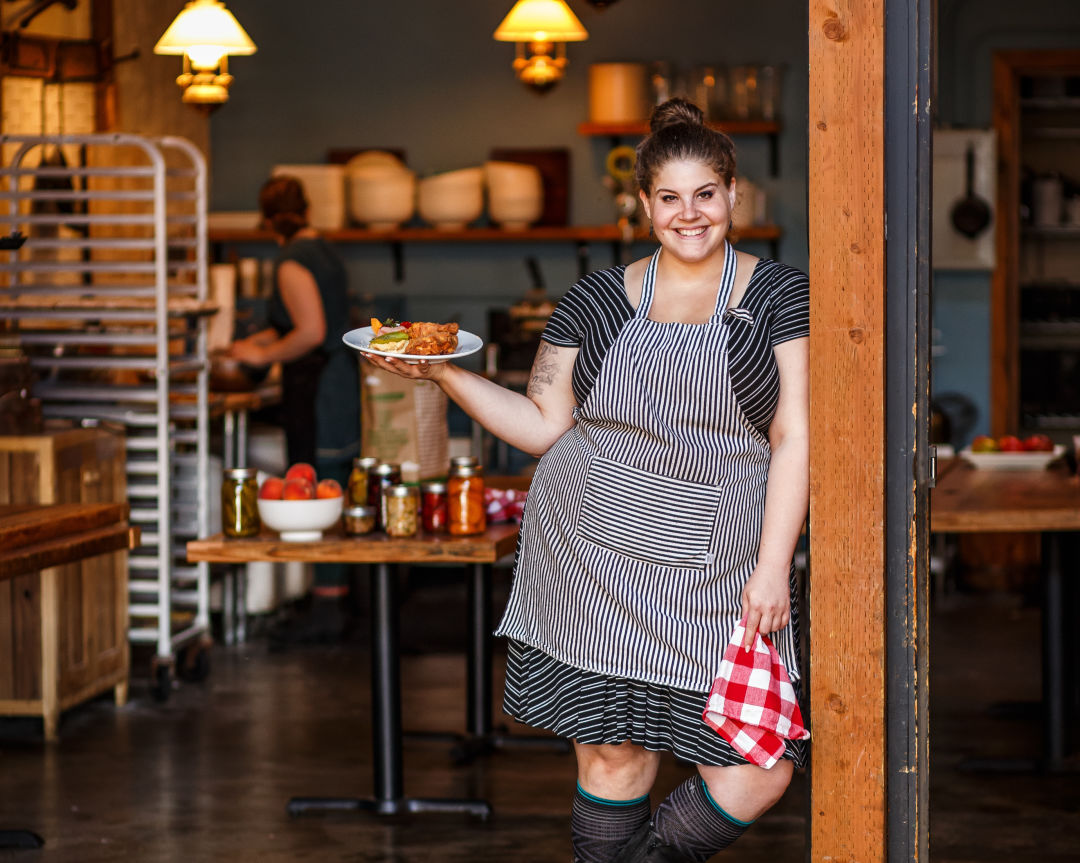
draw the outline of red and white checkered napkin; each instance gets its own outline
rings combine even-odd
[[[757,634],[751,652],[742,649],[746,623],[744,619],[737,623],[725,651],[718,678],[714,681],[702,718],[749,761],[765,768],[771,768],[785,751],[785,739],[809,739],[810,733],[804,727],[801,713],[789,676],[774,647],[767,637]]]

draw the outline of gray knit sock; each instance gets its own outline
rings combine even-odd
[[[654,831],[663,842],[677,850],[694,863],[702,863],[731,844],[744,832],[751,822],[739,821],[722,810],[712,799],[700,775],[695,775],[678,787],[660,804],[653,818]]]
[[[648,795],[628,801],[613,801],[600,798],[583,791],[578,784],[573,802],[571,816],[571,839],[576,863],[610,863],[638,828],[650,818],[650,804]]]

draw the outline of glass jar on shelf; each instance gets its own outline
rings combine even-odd
[[[447,502],[448,532],[452,535],[470,535],[482,533],[486,530],[486,512],[483,470],[479,464],[461,464],[452,467],[447,483]]]
[[[257,502],[258,494],[257,473],[254,468],[235,468],[225,470],[221,490],[221,503],[222,529],[225,536],[231,538],[243,538],[258,535],[261,526]]]

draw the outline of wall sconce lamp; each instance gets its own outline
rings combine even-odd
[[[518,79],[539,93],[547,92],[560,80],[567,63],[564,43],[571,41],[582,41],[588,38],[588,32],[563,0],[518,0],[495,31],[494,38],[499,41],[511,41],[516,43],[516,55],[513,65]]]
[[[154,54],[183,55],[183,72],[175,81],[183,90],[183,101],[194,105],[217,106],[228,100],[228,88],[233,80],[227,69],[227,55],[249,55],[255,53],[256,46],[231,13],[220,0],[190,0],[173,21],[154,47]]]

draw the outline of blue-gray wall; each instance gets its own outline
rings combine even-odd
[[[740,171],[768,189],[774,220],[784,229],[779,258],[806,268],[806,106],[807,84],[806,7],[804,0],[759,0],[749,4],[714,0],[623,0],[601,12],[581,0],[569,0],[591,35],[587,42],[569,45],[570,66],[565,81],[543,98],[528,92],[512,77],[513,47],[490,37],[513,0],[374,2],[370,0],[311,0],[303,5],[283,0],[229,0],[229,5],[260,48],[255,56],[235,59],[231,101],[211,118],[213,210],[253,209],[258,187],[275,162],[322,162],[331,147],[391,147],[404,149],[410,166],[423,174],[481,163],[495,146],[568,147],[572,158],[571,222],[583,225],[607,222],[613,216],[609,195],[600,182],[609,141],[578,137],[575,126],[588,116],[587,75],[590,62],[670,60],[686,70],[696,64],[783,63],[785,68],[779,177],[769,178],[765,140],[739,137]],[[512,304],[529,286],[523,258],[536,255],[551,293],[558,297],[577,275],[573,245],[515,243],[503,245],[406,245],[404,281],[395,283],[390,251],[381,245],[344,248],[356,292],[372,294],[381,305],[399,302],[409,314],[461,320],[465,328],[485,332],[485,308]],[[1080,48],[1080,2],[1055,0],[939,0],[936,122],[942,125],[989,128],[992,99],[991,56],[997,49]],[[934,320],[942,353],[934,360],[934,392],[957,391],[971,397],[979,412],[975,432],[988,424],[989,273],[938,272],[934,283]],[[591,247],[593,265],[609,264],[612,250],[603,244]],[[267,254],[266,249],[248,248],[240,253]]]
[[[1004,50],[1080,49],[1080,2],[1056,0],[1026,0],[1021,4],[999,0],[939,0],[937,39],[937,125],[945,127],[990,129],[992,122],[992,59],[994,52]],[[933,362],[933,388],[935,393],[958,392],[969,396],[979,413],[971,435],[989,431],[990,293],[991,274],[987,271],[973,272],[937,271],[934,276],[933,311],[936,342],[943,350]]]
[[[668,60],[688,70],[695,64],[783,63],[785,67],[779,177],[768,177],[768,147],[763,138],[739,137],[740,171],[769,191],[773,219],[784,227],[779,256],[797,267],[806,268],[806,4],[797,0],[761,0],[753,4],[690,0],[667,3],[625,0],[601,11],[580,0],[570,2],[591,35],[588,41],[569,45],[570,66],[560,86],[542,97],[527,90],[512,75],[513,45],[494,41],[491,35],[513,0],[383,2],[314,0],[304,4],[283,0],[229,0],[228,5],[259,47],[256,55],[233,60],[234,83],[228,104],[212,116],[212,210],[253,210],[258,187],[276,162],[322,162],[332,147],[388,147],[404,149],[410,167],[423,174],[483,163],[492,147],[568,147],[571,151],[571,222],[582,226],[613,221],[612,197],[600,183],[609,140],[579,137],[575,127],[588,118],[587,70],[591,62]],[[404,282],[395,284],[390,250],[380,245],[345,248],[353,282],[358,291],[405,299],[410,314],[459,319],[467,329],[485,332],[484,309],[514,303],[530,285],[523,258],[537,256],[550,293],[559,297],[578,274],[574,244],[406,245]],[[607,243],[591,247],[592,265],[610,265],[613,251]],[[753,251],[768,254],[768,245],[754,245]]]

